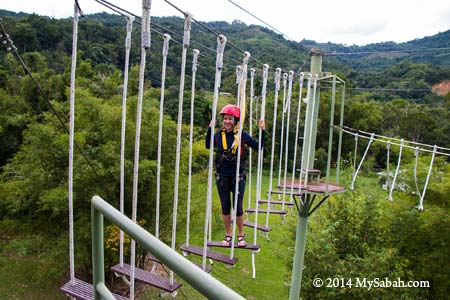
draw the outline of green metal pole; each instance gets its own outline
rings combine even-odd
[[[309,195],[305,194],[300,208],[296,231],[295,249],[293,263],[289,300],[299,300],[301,288],[301,284],[304,260],[306,242]],[[314,168],[315,148],[317,129],[317,122],[319,106],[320,93],[316,91],[314,100],[312,96],[315,93],[310,93],[310,97],[307,104],[307,113],[305,121],[304,145],[311,148],[307,151],[303,151],[302,164],[302,168],[310,170]],[[310,71],[313,76],[316,74],[320,75],[322,71],[322,58],[321,53],[311,51],[311,69]]]
[[[92,237],[92,256],[93,276],[94,296],[94,300],[101,300],[102,298],[100,294],[97,290],[97,286],[99,283],[103,284],[105,279],[104,270],[104,246],[103,215],[97,210],[93,206],[91,207]]]

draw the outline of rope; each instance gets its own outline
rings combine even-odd
[[[236,72],[235,70],[236,76],[237,91],[236,104],[238,106],[240,106],[239,103],[240,100],[241,78],[243,71],[241,65],[237,65],[239,66],[236,66]]]
[[[386,144],[387,154],[387,171],[386,188],[389,189],[390,189],[390,148],[391,142],[389,141],[388,140]]]
[[[400,167],[401,160],[403,147],[403,139],[402,139],[400,144],[400,148],[397,165],[396,170],[392,184],[392,186],[391,186],[388,198],[389,201],[393,201],[393,197],[392,196],[395,185],[399,171]]]
[[[286,104],[286,99],[287,79],[288,75],[287,73],[283,73],[283,99],[282,118],[282,124],[280,138],[279,166],[278,175],[278,186],[282,185],[281,184],[281,168],[283,156],[284,135],[284,116]]]
[[[423,146],[428,147],[433,149],[435,145],[426,144],[412,141],[407,141],[407,145],[408,144]],[[397,138],[391,137],[389,137],[377,134],[374,134],[375,137],[379,137],[383,139],[387,139],[400,141],[402,140]],[[346,126],[343,126],[344,129],[347,129],[352,131],[356,131],[364,134],[369,135],[370,133],[360,130],[354,129],[350,127]],[[439,149],[447,151],[450,151],[450,148],[440,147],[442,146],[436,146],[438,150]],[[434,151],[432,150],[426,150],[431,153]],[[423,150],[421,151],[427,151],[425,150],[421,149]],[[412,146],[411,149],[414,149]]]
[[[162,54],[163,58],[162,67],[161,83],[160,98],[160,112],[159,116],[158,137],[157,162],[157,171],[156,182],[157,180],[156,189],[156,198],[155,237],[159,239],[160,207],[160,200],[161,178],[161,154],[162,144],[164,108],[165,96],[165,87],[166,73],[167,59],[169,48],[169,43],[171,39],[171,35],[165,34],[163,35],[164,40]]]
[[[288,92],[285,110],[284,113],[287,113],[286,128],[285,152],[284,161],[284,177],[282,210],[284,210],[285,206],[286,187],[287,181],[287,176],[289,149],[289,137],[290,119],[292,91],[292,85],[294,73],[293,71],[289,71],[288,80]],[[291,197],[291,203],[292,201],[292,194]],[[295,156],[294,159],[295,161]]]
[[[188,189],[187,208],[186,231],[186,245],[189,246],[189,242],[190,214],[191,197],[192,183],[192,155],[193,133],[194,122],[195,92],[195,87],[196,73],[198,65],[197,61],[198,61],[199,50],[194,49],[193,53],[192,70],[191,96],[190,124],[189,139],[189,152],[188,175]]]
[[[352,181],[350,187],[351,190],[354,190],[354,185],[356,178],[363,163],[370,147],[373,142],[373,135],[372,135],[367,146],[359,164],[353,176]]]
[[[352,179],[355,175],[356,171],[357,160],[358,143],[359,136],[357,132],[354,138],[355,142],[354,151],[353,166],[352,164],[353,170]]]
[[[125,157],[125,152],[126,120],[126,115],[127,109],[126,105],[127,101],[128,79],[129,75],[129,61],[131,45],[131,38],[132,28],[134,17],[130,15],[127,18],[127,32],[125,42],[125,55],[124,78],[123,84],[122,105],[122,112],[121,135],[121,146],[120,169],[120,212],[124,215],[124,185],[125,177],[124,173]],[[124,232],[120,229],[119,242],[120,243],[119,250],[119,263],[121,267],[123,267],[124,245]]]
[[[415,186],[416,188],[416,192],[418,193],[420,200],[421,198],[421,193],[418,186],[417,175],[417,169],[419,154],[419,147],[415,147],[414,155],[415,157],[414,165],[414,169],[413,173]]]
[[[433,151],[431,159],[427,176],[425,184],[421,195],[420,202],[418,208],[419,210],[423,210],[424,209],[423,204],[424,199],[427,187],[428,187],[429,180],[431,175],[432,168],[435,157],[437,147],[435,144]]]
[[[261,198],[262,175],[263,163],[263,152],[264,150],[262,146],[262,129],[259,127],[258,154],[257,182],[256,189],[256,195],[254,227],[254,243],[256,246],[257,240],[257,234],[258,214],[259,202]],[[263,68],[263,83],[261,97],[262,97],[261,104],[261,109],[260,120],[264,120],[265,118],[266,86],[267,88],[268,71],[269,67],[266,63]],[[256,251],[252,251],[252,279],[256,278],[255,252]]]
[[[138,97],[136,117],[135,147],[134,160],[133,185],[132,208],[132,221],[136,224],[137,212],[138,181],[139,163],[140,141],[140,137],[142,113],[142,107],[144,88],[144,80],[146,61],[146,52],[150,47],[150,16],[151,0],[143,0],[142,5],[142,21],[143,19],[141,30],[141,59],[139,75],[139,82]],[[135,240],[132,239],[131,243],[130,272],[130,300],[134,300],[135,280],[135,255],[136,249]]]
[[[205,269],[206,267],[206,255],[208,239],[208,230],[210,222],[210,218],[212,205],[212,188],[213,172],[214,150],[214,135],[211,131],[209,158],[208,169],[208,181],[206,203],[205,223],[204,230],[204,240],[202,260],[202,268]],[[219,91],[221,80],[221,74],[223,66],[223,56],[224,50],[226,43],[226,38],[224,35],[220,35],[217,39],[216,71],[215,76],[214,91],[213,95],[212,112],[212,122],[215,123],[216,121],[217,110],[217,106]],[[210,129],[213,131],[213,128]]]
[[[234,208],[237,208],[237,204],[239,195],[239,190],[240,172],[239,174],[241,161],[242,134],[245,118],[245,96],[247,76],[247,67],[250,56],[250,52],[245,52],[242,67],[242,74],[240,77],[240,94],[238,95],[240,99],[238,101],[240,108],[241,116],[239,124],[238,137],[239,144],[238,145],[235,179]],[[236,213],[236,209],[233,209],[232,220],[233,218],[232,233],[232,241],[230,251],[230,258],[233,259],[234,255],[234,251],[235,235],[237,218]]]
[[[177,212],[178,204],[179,174],[180,167],[181,145],[182,118],[183,110],[183,100],[184,92],[185,76],[186,58],[187,50],[189,46],[192,15],[186,12],[184,26],[183,47],[182,52],[181,73],[180,77],[179,98],[177,128],[176,151],[175,173],[174,190],[173,214],[172,227],[172,233],[171,248],[175,251],[176,243]],[[173,285],[174,281],[174,273],[171,269],[170,274],[170,284]]]
[[[396,138],[382,136],[384,139],[380,139],[374,138],[374,141],[385,143],[387,142],[386,139],[391,140],[389,139],[394,139]],[[410,144],[408,143],[415,144],[416,143],[409,141],[404,142],[409,144],[403,144],[404,149],[405,148],[415,150],[415,147],[407,145]],[[341,130],[344,132],[355,136],[357,133],[362,131],[354,130],[357,131],[356,133],[345,129]],[[441,152],[436,150],[436,154],[440,155],[449,156],[450,158],[450,153]],[[433,153],[433,150],[431,150],[423,148],[419,148],[419,150],[425,152],[429,153]],[[363,134],[358,135],[362,138],[370,139],[370,136],[366,136],[363,132]],[[391,146],[392,145],[400,146],[400,143],[395,143],[391,142]],[[447,148],[436,146],[436,149],[447,149]],[[342,128],[346,127],[347,126],[343,126]]]
[[[250,112],[249,121],[249,135],[252,136],[253,121],[252,114],[253,109],[254,89],[254,78],[255,70],[253,67],[250,72],[250,103],[249,114]],[[248,207],[251,207],[252,181],[252,149],[253,148],[249,147],[249,176],[248,178],[249,182],[248,187],[249,185],[248,192]]]
[[[292,201],[292,197],[294,190],[295,172],[298,146],[299,132],[300,123],[301,107],[301,103],[302,93],[304,81],[304,72],[300,73],[299,90],[298,106],[297,111],[296,129],[295,136],[295,137],[294,158],[292,170],[292,176],[291,181],[292,179],[290,198],[291,203]]]
[[[277,68],[275,74],[274,78],[275,82],[274,108],[273,117],[272,142],[271,151],[271,156],[269,182],[268,205],[267,207],[270,208],[272,195],[271,191],[272,191],[273,180],[274,158],[275,144],[276,134],[277,112],[278,100],[280,87],[281,69],[282,68]],[[266,216],[266,227],[270,226],[269,225],[269,213],[267,213]]]
[[[73,29],[72,56],[70,80],[70,110],[69,133],[69,148],[68,183],[68,195],[69,217],[69,246],[70,280],[71,285],[75,285],[74,250],[74,244],[73,199],[73,170],[74,136],[75,101],[75,79],[77,55],[78,22],[79,18],[79,7],[75,1],[74,8]]]

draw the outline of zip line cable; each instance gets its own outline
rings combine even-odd
[[[135,16],[135,22],[140,25],[140,21],[136,20],[141,18],[141,17],[132,13],[131,12],[105,0],[93,0],[102,5],[123,16],[130,15]],[[178,33],[163,26],[159,25],[155,23],[152,23],[152,26],[154,26],[169,33],[173,36],[177,36],[178,37],[183,38],[183,34]],[[210,48],[199,43],[194,41],[190,41],[190,43],[210,52],[215,55],[216,54],[216,50]],[[224,54],[224,57],[238,64],[242,63],[236,59],[230,57]],[[200,52],[199,55],[212,61],[214,61],[214,57],[208,56]],[[163,33],[158,31],[153,28],[150,29],[162,36],[164,35]],[[183,43],[172,38],[171,40],[180,45],[184,44]],[[193,48],[189,47],[190,50],[194,50]],[[203,27],[205,25],[199,24]]]
[[[276,32],[282,35],[291,40],[295,40],[274,27],[263,20],[252,13],[246,9],[242,7],[233,1],[229,0],[227,1],[231,3],[240,9],[256,19],[266,25],[270,28],[274,30]]]
[[[351,52],[326,52],[322,54],[325,56],[336,56],[355,55],[373,54],[386,53],[394,53],[415,52],[419,52],[424,51],[424,52],[445,50],[446,51],[450,50],[450,47],[443,47],[441,48],[426,48],[412,49],[392,50],[388,50],[382,51],[384,50],[372,51]]]
[[[67,128],[66,124],[68,120],[58,112],[52,104],[49,98],[45,94],[38,83],[25,63],[22,58],[9,35],[6,31],[3,24],[2,20],[4,19],[0,18],[0,27],[1,31],[0,35],[0,39],[4,38],[3,43],[7,45],[7,51],[12,51],[19,62],[25,73],[29,76],[38,92],[42,96],[46,102],[49,108],[53,114],[57,119],[62,127],[68,135],[70,133],[69,128]],[[98,180],[103,190],[106,194],[112,194],[107,186],[105,181],[103,177],[98,174],[97,168],[93,164],[76,140],[74,140],[74,145],[80,153],[83,158],[91,169]]]
[[[198,21],[194,18],[192,18],[193,21],[204,29],[218,38],[220,35],[220,34],[214,31],[205,25]],[[246,50],[243,50],[232,43],[231,44],[228,40],[226,44],[233,48],[245,55]],[[168,0],[163,0],[167,3],[174,8],[180,12],[185,15],[187,13],[182,10]],[[264,66],[264,63],[252,56],[251,55],[250,59],[256,62],[262,66]]]

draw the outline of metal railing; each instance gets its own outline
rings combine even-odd
[[[239,300],[244,298],[212,276],[208,274],[161,241],[127,217],[121,213],[108,203],[98,196],[93,196],[91,203],[92,241],[92,255],[94,296],[94,300],[106,299],[107,300],[113,300],[114,297],[104,284],[105,280],[104,269],[104,235],[103,216],[116,225],[144,248],[155,256],[165,265],[172,270],[195,289],[209,299]]]

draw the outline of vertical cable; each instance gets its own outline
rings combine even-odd
[[[263,133],[261,128],[259,128],[258,153],[257,181],[256,186],[255,214],[254,223],[254,245],[258,244],[257,243],[257,236],[258,214],[258,210],[259,206],[258,204],[261,198],[262,175],[263,165],[263,153],[264,149],[262,146],[263,141],[262,138]],[[265,120],[265,114],[266,92],[269,66],[266,64],[264,64],[263,69],[263,82],[261,96],[261,109],[260,120]],[[255,251],[252,251],[252,279],[256,278],[255,255]]]
[[[151,0],[142,0],[142,13],[141,36],[141,58],[139,76],[139,83],[137,107],[136,118],[135,147],[134,160],[133,185],[132,206],[132,221],[136,223],[137,215],[138,180],[139,166],[140,142],[142,111],[142,107],[144,88],[144,79],[146,63],[146,53],[151,44],[150,27],[150,18]],[[131,239],[130,276],[130,300],[134,300],[135,282],[135,256],[136,249],[135,240]]]
[[[271,150],[271,154],[270,158],[271,160],[270,165],[269,182],[269,186],[268,201],[267,206],[269,211],[271,203],[273,184],[273,179],[274,159],[275,145],[276,133],[277,113],[278,99],[280,87],[281,72],[281,68],[276,68],[275,77],[274,75],[275,84],[274,107],[273,118],[272,141]],[[266,213],[266,227],[270,226],[269,225],[269,217],[270,213]]]
[[[189,46],[192,15],[188,13],[185,14],[184,33],[183,39],[182,60],[179,93],[178,117],[177,124],[176,154],[175,170],[174,193],[173,211],[172,228],[172,233],[171,248],[175,250],[176,244],[176,234],[178,199],[179,177],[180,162],[181,150],[181,136],[182,124],[183,102],[184,91],[186,58],[187,50]],[[173,285],[174,281],[174,274],[171,269],[170,274],[170,284]]]
[[[159,121],[158,128],[158,139],[157,160],[156,193],[155,232],[155,237],[159,239],[160,206],[160,202],[161,186],[160,182],[161,172],[161,156],[163,128],[164,113],[165,91],[166,69],[168,52],[169,50],[169,44],[171,37],[169,34],[163,34],[163,40],[164,40],[163,44],[162,57],[163,55],[162,70],[161,80],[160,101]]]
[[[300,123],[301,107],[301,103],[302,93],[304,81],[304,72],[300,73],[299,88],[299,94],[298,103],[297,114],[296,127],[295,138],[294,157],[292,171],[292,177],[291,182],[292,180],[290,195],[290,201],[292,204],[292,199],[294,190],[294,186],[296,170],[297,152],[298,148],[299,132]],[[301,185],[300,181],[298,185]]]
[[[388,198],[389,201],[393,201],[393,197],[392,196],[395,185],[400,168],[401,161],[402,155],[403,145],[404,141],[402,138],[400,142],[400,147],[398,159],[396,170],[393,180],[390,190]],[[372,136],[371,137],[372,139]]]
[[[205,218],[204,235],[204,239],[202,261],[202,268],[205,269],[206,267],[206,256],[208,240],[210,237],[210,233],[208,236],[208,231],[210,227],[210,220],[212,205],[212,190],[213,172],[214,150],[214,128],[211,128],[211,135],[209,143],[210,145],[209,151],[208,174],[208,183],[207,187],[206,208]],[[223,58],[224,50],[226,43],[226,38],[224,35],[220,35],[217,39],[217,44],[216,67],[214,89],[213,95],[212,112],[212,118],[211,122],[214,123],[216,122],[217,109],[217,105],[220,85],[221,83],[221,74],[223,66]]]
[[[198,65],[197,62],[198,60],[199,50],[195,49],[193,51],[192,71],[191,94],[190,122],[189,141],[189,152],[188,175],[188,189],[187,208],[186,231],[186,245],[189,246],[190,214],[191,199],[192,183],[192,155],[193,133],[194,122],[195,92],[195,87],[196,73]]]
[[[121,146],[120,169],[120,212],[124,215],[124,186],[125,178],[124,174],[125,156],[125,140],[126,132],[127,92],[128,88],[129,66],[129,61],[131,45],[131,39],[132,25],[134,20],[134,16],[128,15],[127,18],[127,33],[125,41],[125,55],[124,78],[123,84],[122,105],[122,113],[121,136]],[[121,268],[123,268],[124,245],[124,232],[120,229],[119,242],[120,246],[119,253],[119,263]]]
[[[75,79],[77,55],[78,22],[79,18],[79,9],[75,0],[74,8],[73,31],[71,72],[70,77],[70,112],[69,145],[68,186],[69,226],[69,250],[70,272],[70,279],[71,285],[74,285],[75,274],[74,267],[74,248],[73,201],[73,164],[74,142],[74,129],[75,107]]]

